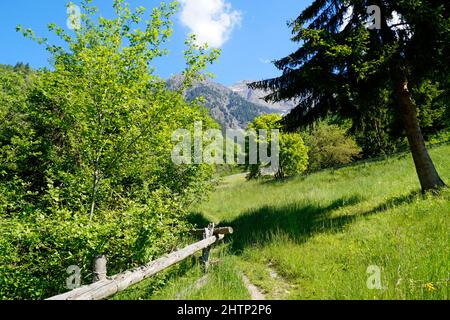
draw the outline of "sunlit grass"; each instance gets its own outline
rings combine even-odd
[[[207,273],[205,273],[202,265],[198,260],[193,263],[186,263],[180,267],[173,268],[177,271],[172,270],[167,274],[146,280],[130,289],[116,295],[113,299],[120,300],[233,300],[237,299],[242,300],[249,300],[249,294],[242,281],[242,272],[237,268],[236,258],[225,252],[226,246],[222,246],[219,250],[215,250],[211,257],[211,264]]]
[[[242,174],[226,177],[208,201],[194,208],[192,218],[202,228],[210,221],[234,227],[235,232],[225,247],[217,247],[213,255],[221,262],[212,266],[208,282],[200,288],[192,287],[204,274],[197,262],[164,279],[164,284],[155,289],[155,280],[149,280],[118,296],[121,299],[249,299],[248,294],[239,274],[243,271],[256,286],[270,299],[449,299],[449,272],[450,190],[446,189],[438,196],[421,194],[413,163],[409,153],[383,161],[361,164],[337,170],[327,170],[303,177],[277,182],[268,180],[247,182]],[[450,183],[449,145],[431,150],[431,155],[443,179]],[[381,288],[369,289],[367,285],[369,265],[380,268]]]
[[[383,161],[363,164],[337,170],[328,170],[306,177],[280,182],[267,181],[245,182],[241,176],[225,180],[223,186],[216,191],[208,202],[201,205],[197,210],[212,220],[235,227],[232,246],[233,252],[240,258],[240,266],[248,275],[252,281],[268,292],[279,290],[277,283],[270,275],[270,269],[275,270],[289,286],[287,298],[296,299],[448,299],[450,208],[450,194],[448,190],[437,196],[421,196],[412,160],[408,154]],[[431,150],[431,154],[444,180],[449,183],[450,171],[449,159],[450,147],[445,146]],[[381,269],[381,290],[369,290],[366,284],[368,277],[367,268],[373,265]]]

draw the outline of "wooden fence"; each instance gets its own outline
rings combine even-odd
[[[166,269],[173,265],[182,261],[200,251],[203,250],[202,261],[206,272],[208,270],[209,260],[209,253],[212,245],[221,240],[228,234],[233,234],[233,228],[215,228],[212,223],[209,227],[203,230],[194,230],[192,234],[203,234],[203,240],[193,244],[181,250],[174,252],[149,263],[146,265],[111,277],[107,277],[106,260],[106,256],[100,256],[95,259],[94,264],[94,283],[48,299],[46,300],[101,300],[109,297],[128,288],[133,285]]]

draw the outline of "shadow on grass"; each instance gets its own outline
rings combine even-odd
[[[220,222],[220,226],[231,226],[234,230],[234,235],[226,238],[232,243],[231,248],[234,253],[238,254],[248,246],[263,245],[269,243],[273,240],[273,236],[279,234],[287,235],[291,241],[298,243],[306,242],[309,238],[316,234],[331,232],[339,232],[348,225],[360,218],[377,214],[398,206],[411,203],[421,195],[420,191],[416,191],[409,194],[391,198],[369,211],[352,215],[332,216],[333,211],[342,208],[356,205],[365,200],[360,196],[346,197],[333,201],[330,205],[323,206],[318,203],[309,203],[300,202],[287,205],[283,207],[271,207],[267,206],[247,212],[233,220]],[[189,222],[200,228],[206,227],[210,222],[200,213],[192,213],[188,218]]]
[[[205,228],[209,225],[210,221],[206,219],[204,215],[198,212],[191,212],[187,217],[187,219],[188,223],[192,224],[195,228]]]
[[[245,248],[249,246],[262,245],[271,241],[273,236],[279,233],[286,235],[292,240],[299,243],[304,242],[314,234],[330,231],[337,231],[346,225],[352,222],[356,217],[352,216],[330,217],[331,213],[335,210],[343,207],[355,205],[363,200],[359,197],[353,197],[339,199],[327,206],[321,206],[317,204],[294,203],[283,207],[263,207],[259,209],[251,211],[238,217],[235,220],[222,223],[234,227],[234,233],[232,237],[232,249],[235,253],[239,253]]]
[[[237,254],[243,251],[246,247],[266,244],[272,241],[274,235],[279,234],[287,235],[291,241],[298,243],[304,243],[315,234],[331,232],[338,232],[359,218],[380,213],[392,207],[412,202],[419,193],[415,192],[405,196],[396,197],[387,201],[381,205],[369,211],[352,215],[332,216],[333,211],[340,208],[356,205],[364,200],[360,197],[352,197],[339,199],[326,206],[322,206],[318,204],[297,203],[288,205],[284,207],[264,207],[254,210],[242,215],[231,221],[222,222],[223,225],[229,225],[233,227],[235,232],[230,240],[232,241],[232,250]]]
[[[406,195],[403,195],[396,197],[390,199],[373,209],[366,213],[366,215],[375,214],[380,213],[389,209],[405,204],[409,204],[413,202],[414,200],[423,195],[420,191],[414,191]]]

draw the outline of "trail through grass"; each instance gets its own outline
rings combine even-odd
[[[196,207],[190,219],[201,227],[205,227],[209,221],[233,227],[235,231],[224,248],[219,248],[215,254],[220,256],[221,263],[213,267],[207,284],[187,294],[186,299],[248,299],[249,295],[242,281],[242,272],[269,299],[449,299],[449,272],[450,190],[446,190],[437,196],[421,194],[413,162],[409,154],[403,154],[383,161],[361,164],[337,170],[327,170],[303,177],[277,182],[269,180],[246,182],[243,175],[235,175],[225,179],[208,201]],[[195,267],[184,274],[176,276],[157,292],[138,297],[152,299],[175,299],[179,292],[183,292],[203,276],[199,267]],[[432,157],[443,179],[450,184],[449,145],[430,150]],[[377,289],[367,287],[368,280],[376,276],[372,270],[380,270],[381,286]]]
[[[382,161],[357,165],[337,170],[328,170],[305,177],[278,182],[269,181],[245,182],[241,176],[234,176],[224,181],[208,202],[199,206],[197,212],[213,222],[234,226],[235,232],[232,238],[232,253],[237,256],[239,266],[248,276],[250,280],[264,290],[271,298],[308,299],[448,299],[449,265],[450,193],[447,189],[438,196],[422,196],[411,157],[406,154]],[[431,150],[431,154],[444,180],[450,183],[450,145]],[[379,267],[382,289],[368,290],[367,281],[372,274],[366,272],[370,266]],[[278,280],[271,275],[275,269]]]

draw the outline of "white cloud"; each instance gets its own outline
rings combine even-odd
[[[182,7],[181,14],[181,22],[191,30],[197,37],[197,42],[200,44],[208,43],[209,47],[219,48],[227,41],[228,41],[233,30],[237,26],[239,26],[242,18],[241,11],[233,10],[231,4],[226,2],[226,0],[181,0],[180,2]]]
[[[271,62],[271,60],[262,58],[259,58],[259,61],[264,64],[270,64]]]

